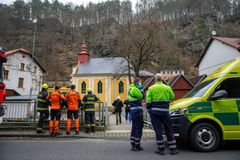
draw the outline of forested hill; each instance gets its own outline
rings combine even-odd
[[[37,17],[36,44],[35,53],[38,59],[48,71],[47,80],[68,79],[71,72],[72,66],[76,65],[76,60],[77,54],[80,50],[80,46],[83,41],[87,42],[92,57],[117,56],[122,56],[126,58],[133,67],[133,69],[137,74],[140,69],[145,68],[157,71],[161,69],[184,69],[190,76],[197,73],[193,68],[203,48],[206,44],[213,30],[217,32],[219,36],[240,37],[240,0],[140,0],[133,12],[130,0],[111,0],[96,4],[90,3],[85,6],[77,6],[70,3],[66,4],[62,4],[58,0],[50,1],[33,0],[27,3],[22,0],[17,0],[11,5],[0,4],[0,46],[7,50],[22,48],[32,51],[33,35],[34,24],[32,22],[33,17]],[[151,65],[151,61],[155,63],[155,68]]]

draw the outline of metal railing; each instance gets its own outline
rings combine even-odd
[[[28,100],[30,101],[7,101],[2,104],[6,106],[5,115],[3,117],[3,121],[14,120],[30,121],[34,121],[35,118],[33,117],[36,117],[36,110],[35,112],[36,101],[32,100]]]
[[[148,127],[152,127],[151,120],[149,113],[147,111],[146,104],[143,104],[143,110],[144,122]]]
[[[3,117],[3,121],[7,122],[8,121],[18,121],[33,122],[34,127],[39,116],[36,107],[37,109],[36,100],[30,100],[28,101],[6,101],[3,105],[7,106],[6,107],[6,111],[4,116]],[[108,124],[108,108],[107,103],[101,102],[99,102],[96,110],[95,115],[96,122],[98,126],[107,126]],[[66,121],[67,119],[67,111],[65,108],[61,110],[61,121]],[[84,111],[81,111],[79,113],[80,121],[83,125],[84,123]]]
[[[98,126],[107,126],[108,122],[107,124],[108,120],[108,106],[105,104],[108,104],[100,101],[96,107],[97,108],[95,112],[95,119]],[[82,111],[80,113],[80,120],[84,125],[84,119],[85,113],[86,112]]]

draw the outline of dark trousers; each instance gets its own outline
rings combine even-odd
[[[150,113],[151,121],[153,127],[155,131],[157,144],[158,145],[158,149],[163,150],[165,149],[164,140],[163,142],[162,126],[163,126],[166,132],[167,138],[167,142],[170,150],[176,150],[176,142],[173,134],[172,125],[169,113],[164,113],[160,115]]]
[[[131,144],[133,145],[140,146],[140,143],[142,135],[143,123],[144,125],[143,116],[143,112],[141,111],[137,112],[139,113],[131,114],[132,120],[132,127],[130,141],[131,139]]]
[[[79,114],[78,110],[74,111],[68,110],[67,113],[67,119],[72,119],[73,116],[75,118],[73,119],[78,119],[78,112]]]
[[[125,111],[125,120],[127,121],[131,121],[131,116],[129,111]]]
[[[85,112],[85,121],[86,127],[90,128],[88,127],[92,126],[95,126],[95,112]]]
[[[55,120],[60,121],[61,115],[61,111],[59,110],[55,110],[51,109],[51,120],[57,119]]]
[[[48,120],[49,116],[49,111],[47,110],[45,111],[39,111],[40,115],[39,114],[39,119],[37,127],[37,130],[42,130],[44,122],[44,121]]]
[[[119,121],[121,125],[122,122],[121,117],[121,112],[117,112],[115,113],[116,115],[116,123],[118,126]]]

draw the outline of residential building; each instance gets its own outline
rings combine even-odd
[[[43,76],[46,72],[45,70],[35,57],[33,58],[32,59],[32,54],[28,51],[24,49],[20,48],[21,49],[17,49],[5,52],[7,59],[7,63],[4,63],[4,82],[6,85],[7,90],[11,90],[10,91],[19,93],[21,95],[35,95],[39,92],[42,81]]]
[[[217,37],[216,37],[215,36],[211,37],[206,47],[205,48],[202,52],[199,60],[195,66],[196,67],[199,69],[199,75],[204,75],[204,74],[208,75],[212,73],[218,68],[228,62],[231,61],[240,56],[240,38]]]

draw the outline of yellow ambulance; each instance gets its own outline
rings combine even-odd
[[[212,151],[216,150],[221,142],[227,140],[240,140],[240,58],[239,58],[228,63],[221,67],[209,76],[192,90],[183,98],[175,101],[171,103],[170,109],[170,113],[173,125],[174,132],[178,134],[180,138],[184,140],[189,142],[196,150],[201,151]]]

